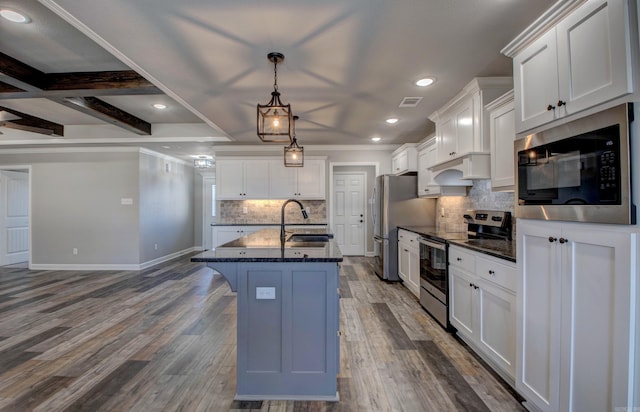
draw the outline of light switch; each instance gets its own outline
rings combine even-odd
[[[121,205],[133,205],[133,199],[131,198],[121,198]]]
[[[276,292],[275,287],[256,287],[256,299],[259,300],[272,300],[276,299]]]

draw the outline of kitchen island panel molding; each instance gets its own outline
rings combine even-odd
[[[339,361],[338,336],[339,323],[338,294],[338,267],[336,263],[282,263],[266,269],[264,263],[243,263],[237,263],[238,288],[238,337],[237,400],[270,399],[296,399],[338,401],[337,377]],[[257,287],[272,288],[275,292],[274,299],[261,299],[256,293]]]

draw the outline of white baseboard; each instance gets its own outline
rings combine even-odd
[[[199,250],[195,247],[191,247],[183,250],[148,261],[140,264],[138,269],[145,269],[150,267],[176,258],[192,252]]]
[[[192,247],[187,249],[169,254],[140,264],[45,264],[29,264],[29,270],[97,270],[141,270],[176,258],[192,252],[202,250],[200,247]]]

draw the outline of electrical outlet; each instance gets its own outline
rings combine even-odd
[[[72,255],[76,255],[78,254],[78,250],[77,248],[73,248],[72,253],[74,254]]]
[[[445,216],[445,208],[443,207],[441,207],[440,212],[440,216],[443,217]]]
[[[158,243],[154,244],[154,249],[157,250],[158,250],[158,244],[156,244]]]
[[[242,210],[243,214],[247,214],[248,212],[248,206],[247,208],[246,206],[242,208]]]
[[[305,209],[308,215],[312,214],[311,213],[310,207],[307,206]]]

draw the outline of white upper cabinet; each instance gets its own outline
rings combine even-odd
[[[516,38],[517,45],[508,45],[503,51],[506,55],[513,57],[516,119],[516,131],[520,133],[633,92],[631,40],[629,13],[629,0],[593,0],[587,2],[560,20],[557,25],[520,50],[518,43],[526,44],[527,39]]]
[[[437,165],[457,160],[460,164],[459,170],[463,172],[465,178],[489,178],[489,169],[482,167],[478,170],[477,166],[488,164],[489,148],[489,123],[488,114],[484,106],[513,87],[511,77],[489,77],[487,78],[476,78],[466,85],[461,92],[440,109],[428,117],[436,124],[437,152]],[[466,156],[473,160],[463,165],[463,160]],[[486,158],[486,163],[477,159],[482,156]],[[476,169],[468,167],[475,164]]]
[[[418,168],[417,159],[418,154],[417,153],[416,144],[409,143],[401,146],[392,153],[392,166],[391,170],[392,174],[401,175],[410,172],[417,172]]]
[[[558,102],[558,83],[556,37],[555,29],[541,37],[524,50],[513,59],[514,73],[514,92],[518,116],[516,130],[521,131],[530,129],[538,125],[554,120],[555,112],[553,108]]]
[[[506,191],[513,190],[514,186],[515,161],[514,148],[514,142],[516,134],[515,125],[514,94],[513,96],[513,89],[486,106],[489,111],[490,133],[491,157],[491,182],[492,190]]]
[[[326,199],[326,194],[325,161],[316,159],[305,159],[303,167],[285,167],[283,163],[282,159],[274,159],[270,161],[269,191],[271,199],[287,199],[291,198],[306,199]]]
[[[221,159],[216,161],[216,199],[221,200],[265,199],[269,199],[269,161],[261,159],[232,160]]]
[[[305,159],[304,167],[285,167],[282,158],[250,158],[230,157],[216,159],[216,199],[221,200],[271,199],[286,199],[293,198],[310,200],[315,199],[322,200],[326,198],[325,159]]]
[[[418,197],[437,197],[440,193],[440,187],[433,182],[431,170],[429,168],[437,162],[437,151],[436,138],[433,137],[420,146],[420,150],[418,156]]]

